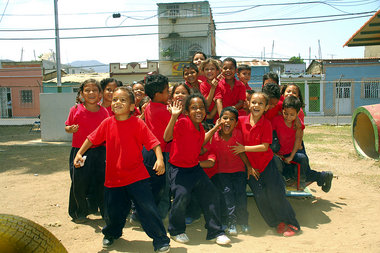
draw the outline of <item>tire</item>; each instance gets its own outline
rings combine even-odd
[[[45,252],[58,252],[67,253],[67,251],[60,241],[50,232],[46,229],[40,225],[32,221],[22,217],[13,215],[5,214],[0,214],[0,252],[14,253]]]

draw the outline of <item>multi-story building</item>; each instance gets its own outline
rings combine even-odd
[[[197,51],[201,51],[210,56],[215,56],[215,26],[210,6],[207,0],[202,2],[165,3],[158,3],[159,47],[160,52],[159,55],[159,72],[164,75],[168,76],[170,81],[178,81],[182,80],[182,70],[184,64],[190,61],[193,55]]]

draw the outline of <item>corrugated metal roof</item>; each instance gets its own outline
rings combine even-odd
[[[85,73],[83,74],[72,74],[66,75],[61,78],[61,83],[81,83],[86,80],[89,79],[94,79],[100,81],[105,78],[111,77],[109,75],[109,73]],[[57,83],[57,78],[52,79],[47,81],[44,81],[44,83]]]

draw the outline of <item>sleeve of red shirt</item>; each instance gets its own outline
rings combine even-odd
[[[103,120],[101,124],[89,135],[87,137],[93,145],[99,145],[105,142],[106,140],[107,125],[107,121],[108,123],[110,118],[106,118],[108,119]]]
[[[140,129],[139,137],[141,138],[141,142],[145,147],[148,151],[157,146],[161,143],[159,141],[152,132],[147,126],[144,121],[138,118],[137,119],[137,120],[140,125],[139,131]]]
[[[210,159],[214,161],[216,161],[216,155],[214,150],[210,143],[207,143],[204,147],[207,151],[206,150],[207,156],[208,161]]]
[[[262,143],[267,143],[271,144],[272,142],[272,134],[273,136],[272,130],[272,126],[269,120],[265,120],[264,122],[263,129],[262,139]]]
[[[213,101],[214,100],[215,101],[217,99],[222,99],[223,97],[221,88],[218,86],[220,85],[218,85],[215,90],[214,97]]]
[[[75,106],[73,106],[70,110],[67,120],[65,121],[65,125],[68,126],[73,125],[74,123],[74,116],[76,109],[75,111]]]

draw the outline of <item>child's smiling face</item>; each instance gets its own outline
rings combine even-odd
[[[284,96],[285,98],[289,96],[294,96],[298,98],[299,96],[299,91],[297,87],[298,86],[293,85],[289,85],[288,87],[287,85],[286,91],[285,89]]]
[[[205,66],[204,67],[204,73],[206,77],[208,80],[212,80],[218,76],[219,72],[217,68],[213,63],[210,63]]]
[[[186,99],[187,96],[189,96],[189,94],[187,90],[184,86],[185,85],[181,85],[177,87],[176,88],[173,95],[173,100],[176,101],[180,101],[183,105],[183,103]]]
[[[203,54],[197,53],[199,54],[197,54],[194,56],[193,63],[197,65],[198,69],[199,68],[202,62],[206,60]]]
[[[261,117],[268,108],[267,102],[264,96],[261,94],[254,93],[251,98],[250,105],[250,111],[253,117]]]
[[[195,124],[200,124],[204,119],[206,115],[206,112],[205,105],[202,99],[198,97],[195,97],[191,99],[187,113],[187,114],[192,122]]]
[[[196,82],[197,82],[198,73],[193,69],[192,68],[188,68],[184,70],[184,77],[185,81],[186,81],[191,84],[195,83]]]
[[[223,63],[222,72],[222,73],[226,80],[230,80],[235,78],[234,77],[236,70],[234,63],[230,61],[226,61]]]
[[[125,115],[129,115],[131,111],[133,111],[135,105],[130,101],[130,97],[127,91],[121,90],[117,90],[113,95],[111,107],[116,116]]]
[[[98,87],[95,83],[87,83],[84,87],[82,92],[81,90],[81,95],[86,103],[91,104],[97,104],[100,100],[101,99],[101,95],[100,91]]]
[[[251,78],[251,70],[248,70],[244,69],[237,73],[237,78],[238,76],[239,80],[245,84],[247,84]]]
[[[298,114],[295,108],[284,108],[283,110],[283,114],[284,120],[287,125],[291,125],[296,118]]]
[[[222,134],[228,136],[232,135],[233,130],[235,127],[237,123],[236,115],[233,112],[229,111],[224,111],[222,116],[221,117],[222,129],[221,127]]]
[[[103,92],[103,100],[110,102],[112,101],[113,93],[117,86],[116,82],[111,82],[107,84]]]

